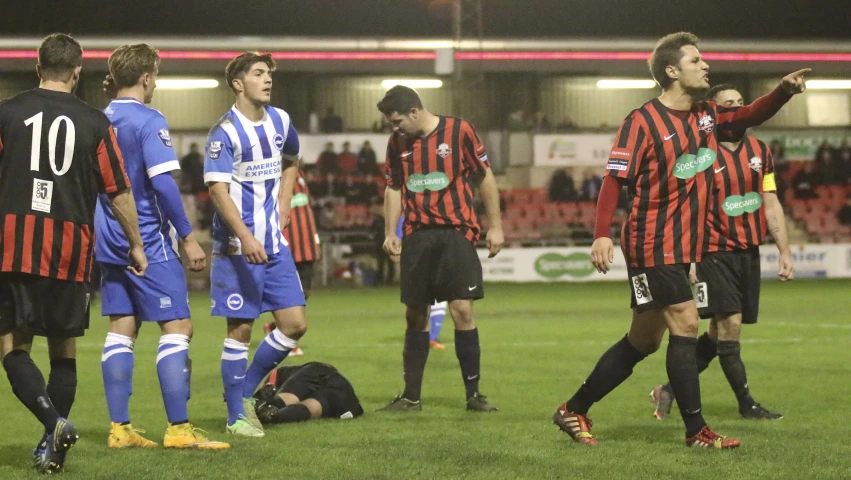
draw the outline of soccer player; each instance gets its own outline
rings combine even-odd
[[[406,306],[407,327],[403,352],[404,392],[393,399],[382,411],[402,411],[421,410],[420,395],[424,369],[429,351],[429,307],[436,301],[447,301],[455,324],[455,347],[465,387],[468,411],[497,411],[479,391],[480,369],[480,348],[478,332],[473,315],[473,301],[484,297],[481,263],[476,250],[480,229],[473,208],[472,181],[480,181],[491,228],[487,234],[487,243],[491,256],[497,255],[503,244],[498,189],[489,165],[485,148],[472,126],[463,119],[432,114],[425,109],[416,91],[406,86],[396,86],[387,91],[377,107],[392,125],[394,131],[388,143],[385,167],[387,182],[385,197],[385,219],[399,219],[404,207],[404,241],[398,237],[392,221],[386,222],[384,249],[391,255],[401,255],[401,300]]]
[[[553,422],[579,443],[596,445],[587,414],[589,409],[630,376],[635,365],[659,348],[666,329],[670,332],[666,361],[668,377],[686,427],[686,445],[713,448],[736,448],[740,441],[717,434],[707,426],[702,416],[696,355],[698,314],[688,277],[690,263],[699,262],[705,235],[706,213],[715,174],[718,126],[736,131],[760,124],[771,117],[795,94],[805,90],[804,69],[786,76],[775,90],[748,106],[727,108],[699,100],[709,88],[708,66],[698,51],[698,38],[691,33],[681,32],[663,37],[657,44],[648,62],[653,77],[662,89],[662,94],[632,112],[621,125],[607,164],[607,171],[598,202],[592,261],[598,271],[606,274],[613,259],[611,223],[622,184],[627,186],[630,198],[630,213],[624,224],[621,245],[627,264],[632,296],[633,315],[629,333],[606,352],[578,391],[554,413]]]
[[[63,470],[67,450],[80,438],[76,428],[67,420],[77,392],[76,339],[89,327],[89,283],[93,254],[95,205],[98,193],[106,194],[118,222],[129,242],[124,254],[129,259],[124,266],[135,276],[142,276],[147,268],[147,261],[139,231],[135,204],[113,129],[105,115],[82,102],[72,93],[79,82],[82,62],[82,47],[69,35],[53,34],[44,39],[38,50],[39,88],[24,92],[0,103],[0,223],[2,227],[2,260],[0,266],[0,355],[13,392],[44,426],[44,436],[34,452],[36,469],[45,474]],[[34,335],[47,337],[50,365],[48,385],[30,355]]]
[[[255,412],[255,391],[262,381],[288,354],[306,331],[305,298],[294,261],[282,232],[288,223],[299,158],[298,135],[287,113],[270,105],[274,61],[270,55],[246,52],[231,61],[226,68],[226,80],[236,97],[235,105],[212,129],[208,138],[205,161],[205,176],[216,210],[213,225],[213,255],[211,277],[212,315],[227,317],[227,334],[221,359],[221,372],[228,411],[227,431],[237,436],[262,437],[264,432]],[[267,335],[256,351],[250,367],[246,368],[251,331],[255,319],[263,312],[272,312],[276,328]]]
[[[146,106],[153,98],[160,60],[158,51],[146,44],[120,46],[107,61],[116,96],[105,110],[117,133],[118,144],[123,153],[128,176],[132,183],[146,255],[149,262],[148,275],[138,279],[128,272],[125,254],[129,245],[104,194],[97,204],[95,253],[102,272],[102,315],[109,316],[110,324],[102,355],[102,374],[111,424],[108,448],[157,447],[156,443],[142,437],[130,422],[129,407],[134,366],[133,350],[142,322],[157,322],[161,331],[156,366],[168,422],[163,442],[166,448],[218,449],[230,447],[226,443],[211,441],[189,423],[187,408],[190,392],[191,362],[188,349],[192,331],[186,281],[182,263],[178,256],[177,237],[182,240],[190,271],[200,271],[206,266],[205,254],[197,241],[184,211],[180,193],[170,172],[181,169],[172,147],[166,120],[160,112]]]
[[[325,363],[311,362],[303,365],[283,367],[276,369],[276,382],[268,384],[259,390],[255,396],[258,400],[256,406],[256,413],[261,422],[265,424],[294,423],[318,418],[349,419],[362,416],[364,412],[350,382],[333,366]]]
[[[320,239],[317,230],[313,212],[310,202],[310,192],[303,174],[299,169],[290,205],[290,221],[283,233],[292,254],[304,291],[305,300],[309,299],[314,275],[314,265],[321,257]],[[304,356],[304,351],[297,345],[288,356]],[[275,327],[273,321],[264,325],[264,330],[268,335]],[[269,380],[274,384],[274,378]]]
[[[779,277],[781,281],[793,280],[794,273],[783,209],[776,192],[772,153],[764,143],[744,131],[730,132],[722,130],[719,134],[720,145],[715,171],[716,194],[709,206],[707,237],[701,262],[696,265],[696,276],[691,279],[696,286],[697,304],[701,318],[711,318],[709,329],[697,339],[697,370],[703,372],[717,355],[723,371],[738,401],[740,417],[747,419],[782,419],[782,414],[769,411],[754,400],[750,394],[744,365],[740,355],[741,325],[757,323],[761,277],[759,246],[763,241],[767,230],[771,232],[779,252]],[[712,88],[707,94],[707,99],[727,108],[744,106],[743,96],[733,85],[723,84]],[[661,420],[669,414],[674,399],[670,383],[656,387],[650,394],[656,407],[655,416]]]

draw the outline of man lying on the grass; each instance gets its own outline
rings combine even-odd
[[[350,419],[363,415],[363,410],[350,382],[332,365],[316,362],[311,362],[303,365],[280,367],[277,372],[274,384],[270,383],[261,388],[255,395],[257,399],[256,412],[258,419],[264,424],[290,423],[322,418]]]

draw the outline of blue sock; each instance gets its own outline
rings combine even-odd
[[[242,394],[244,398],[251,398],[259,385],[274,368],[285,359],[291,350],[296,347],[296,341],[284,335],[278,328],[267,335],[256,351],[252,362],[247,371]]]
[[[438,341],[439,336],[446,313],[447,307],[447,302],[440,302],[435,304],[431,307],[430,320],[430,341]]]
[[[189,356],[189,336],[176,334],[161,335],[156,362],[158,376],[168,421],[171,424],[188,423],[187,403],[189,399],[191,367]]]
[[[242,404],[242,396],[243,386],[245,378],[249,344],[245,344],[233,339],[226,339],[224,342],[224,347],[221,359],[221,372],[224,388],[224,398],[226,402],[228,411],[228,425],[232,425],[237,421],[239,417],[245,414]]]
[[[104,386],[110,419],[115,423],[129,423],[129,399],[132,393],[132,380],[134,364],[133,346],[135,340],[126,336],[114,333],[108,333],[102,355],[102,371]]]

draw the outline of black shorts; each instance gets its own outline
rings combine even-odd
[[[363,415],[363,410],[350,382],[331,365],[317,362],[313,362],[298,366],[291,366],[278,368],[279,393],[287,393],[297,396],[301,401],[311,398],[317,400],[322,407],[324,418],[354,418]]]
[[[13,330],[33,335],[55,338],[82,337],[89,326],[89,287],[87,283],[56,279],[21,273],[0,273],[0,333],[7,333]]]
[[[449,301],[461,299],[477,300],[484,297],[482,266],[475,247],[462,233],[451,227],[423,228],[405,237],[402,242],[401,265],[401,302],[409,306],[414,307],[431,305],[436,301]]]
[[[699,282],[705,282],[705,288],[704,293],[706,301],[706,306],[698,309],[702,318],[712,318],[718,315],[727,316],[733,314],[742,313],[742,324],[756,324],[758,315],[761,278],[759,247],[752,247],[746,250],[740,250],[732,252],[716,252],[704,254],[702,262],[697,265],[697,274]]]
[[[304,292],[308,292],[312,289],[312,285],[314,277],[314,261],[309,261],[307,262],[300,262],[295,264]]]
[[[640,268],[628,267],[628,271],[631,295],[631,307],[638,313],[686,302],[694,299],[688,275],[690,264],[675,264]]]

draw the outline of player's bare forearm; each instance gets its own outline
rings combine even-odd
[[[138,221],[138,214],[132,190],[128,188],[116,194],[110,196],[110,205],[113,211],[115,217],[122,229],[126,237],[131,248],[139,247],[143,246],[140,233]]]
[[[502,229],[499,192],[495,178],[490,168],[488,168],[481,185],[481,191],[485,206],[490,228],[495,228]]]
[[[300,161],[293,161],[282,171],[282,183],[279,195],[279,204],[289,206],[292,198],[295,184],[300,166]]]
[[[768,229],[771,234],[780,253],[785,254],[790,253],[788,235],[783,208],[776,193],[774,192],[766,192],[763,194],[766,211],[766,217],[768,225]]]
[[[242,220],[241,216],[237,208],[229,194],[229,184],[222,182],[216,182],[209,185],[209,190],[214,206],[232,233],[241,239],[246,237],[254,236]]]
[[[385,228],[385,237],[389,237],[396,234],[396,227],[402,212],[401,201],[401,190],[387,186],[385,191],[384,204]]]

